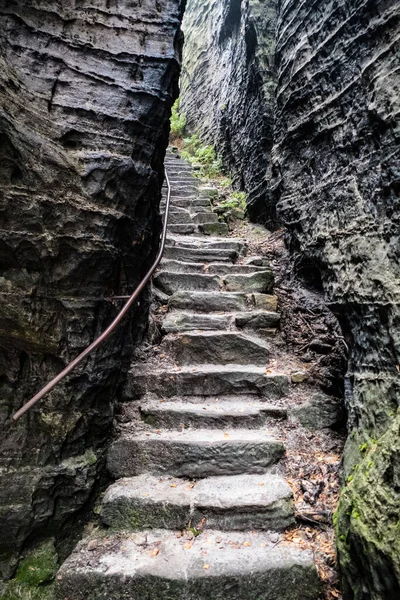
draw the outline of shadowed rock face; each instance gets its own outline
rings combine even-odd
[[[16,425],[11,424],[11,414],[95,338],[116,314],[116,307],[102,298],[112,293],[132,291],[149,266],[157,248],[160,223],[157,210],[160,195],[170,107],[176,95],[181,49],[180,21],[182,9],[180,0],[97,0],[92,2],[45,0],[19,1],[7,0],[0,5],[0,387],[1,460],[0,467],[0,575],[8,576],[21,545],[34,533],[57,531],[88,499],[102,464],[103,451],[112,420],[115,394],[136,339],[145,327],[147,306],[145,297],[113,336],[80,369]]]
[[[181,108],[186,116],[189,128],[214,145],[232,174],[235,186],[248,193],[248,210],[253,219],[265,221],[271,217],[271,202],[267,200],[269,196],[270,153],[272,144],[272,131],[275,82],[274,67],[274,51],[277,1],[239,0],[188,0],[184,21],[185,41],[185,51],[181,88]]]
[[[399,53],[398,36],[400,9],[396,0],[357,0],[353,2],[322,0],[287,0],[280,3],[275,42],[271,41],[270,25],[264,22],[255,38],[256,50],[250,55],[256,58],[266,42],[275,47],[275,74],[263,82],[276,80],[275,105],[271,119],[271,99],[257,95],[257,85],[250,87],[259,100],[253,103],[242,81],[250,81],[255,61],[237,61],[237,53],[246,47],[246,24],[257,12],[267,19],[275,6],[275,2],[242,2],[234,12],[234,3],[227,0],[210,9],[212,2],[190,2],[185,28],[188,34],[182,106],[191,127],[203,134],[221,150],[226,164],[235,171],[243,166],[244,175],[253,161],[251,151],[257,149],[264,176],[263,190],[273,190],[261,197],[272,204],[262,211],[256,201],[254,219],[277,213],[277,221],[287,226],[295,273],[309,286],[325,295],[329,306],[340,318],[350,354],[346,391],[350,435],[346,446],[342,498],[338,513],[337,536],[346,598],[360,600],[387,600],[400,596],[400,559],[398,514],[400,510],[399,387],[400,318],[399,217],[398,197],[399,187]],[[232,43],[222,42],[226,14],[239,26],[230,28]],[[244,124],[239,136],[233,137],[231,123]],[[258,145],[264,138],[269,140],[266,152]],[[245,178],[243,188],[251,194],[251,186]],[[254,182],[263,178],[253,170]],[[196,87],[191,93],[187,89],[189,82]],[[267,167],[271,155],[272,173]],[[226,103],[225,111],[215,109]],[[210,33],[211,21],[216,31]],[[273,119],[273,133],[268,127]],[[236,116],[230,112],[235,104]]]
[[[400,13],[399,4],[393,1],[319,2],[284,3],[279,19],[277,43],[278,82],[273,163],[278,216],[290,229],[293,255],[299,268],[306,276],[321,280],[328,300],[340,319],[351,350],[346,393],[350,433],[344,457],[344,484],[337,525],[338,543],[346,597],[359,600],[396,598],[400,593],[400,555],[398,521],[400,505],[398,428],[400,340],[399,231],[398,191],[399,181],[398,119],[400,106],[398,69],[400,48],[397,42]]]

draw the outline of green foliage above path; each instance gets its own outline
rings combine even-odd
[[[186,123],[186,118],[179,110],[179,97],[174,104],[172,108],[171,118],[170,122],[171,126],[171,138],[179,138],[183,136],[185,131]]]

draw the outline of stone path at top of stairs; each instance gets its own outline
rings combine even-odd
[[[116,480],[105,493],[101,507],[102,532],[82,540],[58,573],[59,598],[71,600],[206,600],[317,600],[318,578],[311,554],[282,540],[279,533],[294,523],[292,491],[279,472],[279,461],[286,451],[279,437],[267,431],[286,416],[284,399],[291,386],[288,375],[268,370],[270,355],[269,335],[279,324],[272,272],[260,258],[248,256],[245,241],[228,237],[226,224],[219,223],[206,195],[202,194],[188,164],[169,153],[166,162],[172,188],[171,216],[165,254],[154,280],[155,295],[169,306],[162,324],[163,338],[155,359],[133,365],[129,377],[127,414],[132,413],[132,421],[123,422],[108,454],[108,470]],[[143,423],[138,428],[137,413]]]

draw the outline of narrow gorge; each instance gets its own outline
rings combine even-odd
[[[394,0],[70,0],[4,0],[0,7],[0,378],[0,479],[0,600],[240,600],[397,600],[400,596],[400,436],[399,389],[400,353],[399,203],[400,5]],[[168,227],[164,256],[153,278],[116,331],[46,397],[18,421],[12,415],[108,327],[151,266],[159,250],[162,224],[167,217]]]

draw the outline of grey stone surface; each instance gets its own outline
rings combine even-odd
[[[178,311],[170,311],[164,319],[162,323],[162,328],[165,333],[174,333],[182,331],[199,330],[226,330],[230,325],[233,320],[233,316],[228,314],[224,315],[197,313],[193,313]]]
[[[235,322],[238,328],[247,328],[256,330],[264,328],[268,328],[277,327],[280,321],[280,314],[275,312],[264,312],[260,312],[242,313],[235,316]]]
[[[99,539],[98,549],[93,552],[88,547],[90,540],[83,541],[59,571],[59,600],[72,595],[75,600],[103,600],[105,596],[111,600],[141,600],[147,597],[156,597],[165,600],[241,600],[292,600],[295,593],[297,600],[316,600],[319,587],[317,573],[310,554],[292,547],[273,546],[267,534],[262,533],[250,534],[246,533],[210,531],[196,538],[188,550],[186,538],[177,538],[175,532],[161,531],[145,531],[145,542],[143,546],[143,534],[120,534]]]
[[[261,430],[234,429],[227,432],[206,429],[200,430],[151,432],[134,434],[122,434],[112,444],[108,452],[107,465],[112,476],[116,478],[138,475],[142,473],[162,474],[166,473],[179,477],[190,477],[194,479],[216,475],[231,475],[245,473],[262,473],[281,458],[284,452],[283,444]]]
[[[176,260],[180,260],[184,262],[213,262],[217,261],[221,262],[223,261],[232,262],[237,259],[237,251],[230,249],[196,248],[198,247],[190,248],[184,248],[177,246],[166,245],[164,254],[165,258]]]
[[[183,367],[178,371],[146,369],[142,366],[133,368],[130,372],[125,393],[128,398],[139,398],[148,393],[157,393],[161,398],[182,395],[209,395],[232,394],[244,394],[251,393],[265,398],[282,396],[288,391],[289,381],[288,376],[281,374],[266,373],[266,369],[261,367],[241,366],[211,366]]]
[[[290,416],[299,421],[302,425],[311,429],[320,429],[338,426],[344,419],[344,407],[341,399],[330,397],[321,393],[315,393],[309,401],[300,405],[290,409]]]
[[[214,222],[210,222],[207,220],[198,225],[199,231],[206,235],[213,236],[223,236],[227,235],[229,230],[226,223],[217,222],[214,218]]]
[[[224,283],[227,291],[235,292],[240,291],[262,293],[269,293],[273,290],[274,280],[273,271],[267,270],[253,273],[247,274],[230,274],[224,277]]]
[[[276,475],[265,474],[261,475],[247,475],[212,477],[195,482],[173,478],[162,478],[149,475],[121,479],[109,487],[102,502],[101,517],[103,522],[114,529],[185,529],[190,522],[194,524],[202,522],[204,528],[233,531],[238,530],[262,530],[281,529],[293,524],[292,491],[284,479]]]
[[[140,307],[133,310],[112,338],[63,384],[16,425],[11,423],[11,415],[93,340],[116,315],[116,307],[103,299],[111,293],[135,288],[148,268],[156,252],[159,230],[158,206],[163,176],[163,157],[167,143],[169,110],[177,92],[181,41],[179,22],[182,9],[180,0],[97,2],[22,1],[8,0],[0,5],[0,242],[1,270],[0,287],[1,467],[5,494],[0,505],[0,576],[10,574],[13,562],[25,541],[52,532],[60,532],[67,521],[87,502],[102,464],[101,456],[113,422],[113,400],[136,339],[142,334],[147,318],[147,300],[144,294]],[[93,465],[64,470],[64,461],[82,456],[94,451]],[[13,494],[21,485],[20,473],[26,473],[24,499],[17,503]]]
[[[214,428],[225,429],[240,427],[259,428],[264,424],[267,416],[280,418],[286,414],[283,409],[252,400],[246,400],[239,402],[237,398],[233,401],[225,401],[213,398],[199,402],[190,402],[190,397],[179,401],[147,401],[140,404],[140,410],[143,420],[154,427],[164,427],[172,429],[182,427]]]
[[[210,292],[179,291],[174,293],[170,298],[168,303],[171,308],[182,309],[189,309],[208,313],[209,312],[245,310],[247,305],[246,300],[246,295],[242,293]]]
[[[269,347],[263,340],[240,333],[223,331],[225,332],[191,332],[167,335],[161,346],[179,365],[198,365],[211,364],[218,365],[233,364],[266,365],[269,357]]]
[[[153,280],[153,284],[166,294],[171,295],[178,291],[185,290],[218,290],[220,286],[220,279],[216,276],[204,274],[179,273],[163,271],[159,271],[155,276]]]

